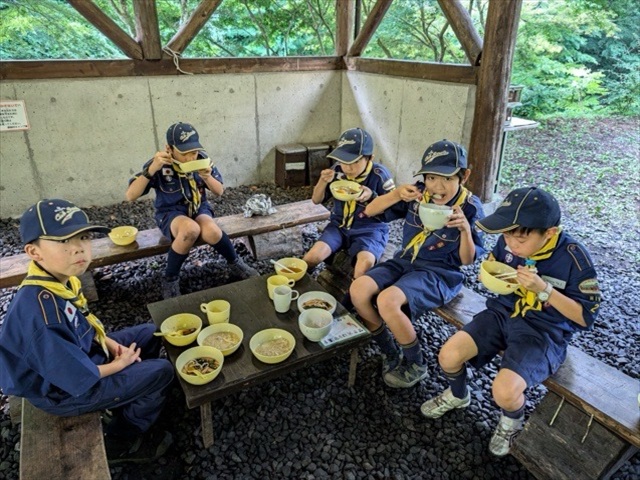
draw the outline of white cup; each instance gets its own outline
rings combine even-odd
[[[293,290],[287,285],[282,285],[275,288],[273,292],[273,299],[276,312],[281,313],[285,313],[290,310],[290,305],[292,300],[296,300],[299,296],[299,291]]]
[[[291,287],[295,285],[295,281],[283,275],[273,275],[267,278],[267,286],[269,298],[273,300],[273,292],[278,286],[287,285]]]

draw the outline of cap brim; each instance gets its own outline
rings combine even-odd
[[[488,233],[496,234],[497,233],[501,233],[513,230],[519,227],[519,225],[513,223],[512,218],[507,218],[499,214],[494,213],[482,219],[476,221],[476,225],[482,230]]]
[[[357,161],[363,157],[363,155],[350,153],[340,149],[341,148],[337,148],[327,155],[327,159],[328,158],[344,163],[348,164],[353,163]]]
[[[48,240],[53,240],[57,241],[64,240],[68,239],[80,233],[85,232],[91,231],[108,234],[111,230],[111,228],[103,226],[85,224],[87,225],[80,226],[76,225],[67,227],[60,230],[58,235],[43,235],[37,238]],[[29,241],[24,243],[30,243]]]
[[[424,168],[413,175],[416,176],[421,174],[425,174],[429,173],[444,176],[452,176],[459,172],[461,168],[449,167],[437,167],[433,168]]]
[[[184,144],[179,147],[175,145],[173,146],[178,152],[183,153],[188,153],[194,151],[196,151],[205,150],[199,142],[194,142],[190,143]]]

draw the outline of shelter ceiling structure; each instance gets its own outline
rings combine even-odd
[[[335,0],[336,21],[335,56],[221,58],[184,58],[180,56],[224,0],[202,0],[165,46],[161,42],[155,0],[133,0],[136,34],[134,39],[91,0],[66,0],[84,17],[119,48],[129,58],[122,60],[17,60],[0,62],[0,80],[179,75],[186,71],[195,75],[208,74],[345,70],[444,82],[476,85],[475,107],[469,147],[469,159],[475,170],[471,182],[471,189],[484,201],[491,201],[494,194],[503,126],[506,118],[507,98],[518,24],[523,0],[489,0],[484,40],[480,36],[474,26],[469,12],[460,0],[436,0],[465,52],[469,65],[449,64],[400,60],[363,58],[362,54],[394,0],[377,0],[362,26],[355,36],[360,0]]]

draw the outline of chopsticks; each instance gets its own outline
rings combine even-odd
[[[498,274],[494,275],[494,278],[501,279],[506,279],[513,278],[517,277],[517,272],[505,272],[507,273]]]

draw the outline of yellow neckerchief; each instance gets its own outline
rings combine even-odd
[[[347,229],[350,229],[354,220],[357,203],[355,200],[345,201],[343,208],[343,219],[340,227],[343,227]],[[355,178],[353,179],[346,176],[347,180],[358,182],[356,183],[362,184],[366,179],[371,171],[373,167],[373,161],[369,160],[363,172]]]
[[[401,256],[404,256],[411,248],[413,252],[411,262],[413,263],[417,257],[419,250],[432,232],[432,231],[424,227],[423,230],[416,234],[406,246]],[[453,206],[461,206],[472,194],[469,190],[462,186],[461,187],[456,200]],[[424,203],[429,203],[431,199],[431,196],[425,188],[422,201]]]
[[[172,167],[178,176],[182,194],[186,201],[189,207],[189,215],[191,217],[197,213],[201,204],[201,195],[196,183],[194,174],[192,173],[187,174],[181,171],[180,167],[177,164],[177,162],[173,162]],[[187,178],[191,192],[191,198],[188,196],[183,187],[182,178]]]
[[[511,317],[514,317],[520,315],[524,317],[529,310],[541,311],[542,304],[538,298],[536,293],[528,290],[521,286],[514,292],[519,298],[514,306],[514,311]],[[550,258],[557,246],[560,234],[560,228],[558,232],[549,239],[542,248],[529,257],[527,259],[527,265],[532,266],[538,261]]]
[[[106,335],[104,327],[100,320],[88,310],[88,302],[81,289],[81,283],[78,277],[73,276],[69,278],[70,289],[61,283],[38,265],[35,261],[30,261],[26,278],[21,282],[20,287],[28,285],[40,286],[47,289],[53,294],[72,303],[85,317],[89,323],[96,331],[95,338],[100,345],[109,359],[109,352],[106,345]]]

